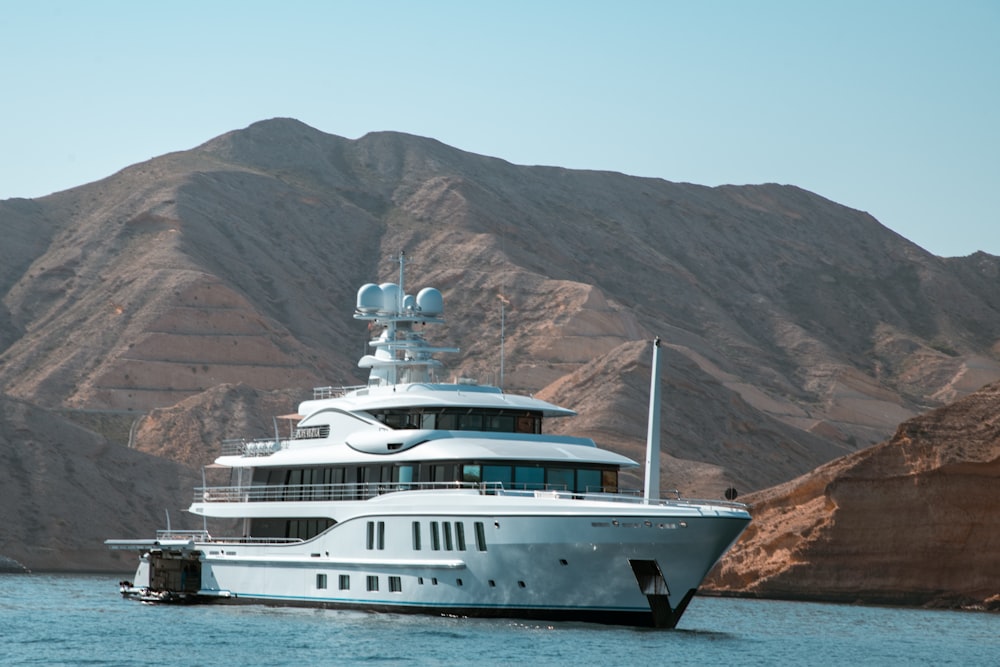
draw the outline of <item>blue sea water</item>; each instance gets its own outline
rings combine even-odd
[[[33,575],[0,575],[0,665],[156,665],[164,667],[200,665],[519,665],[673,665],[1000,665],[1000,618],[999,614],[697,597],[691,604],[678,629],[670,631],[611,627],[578,623],[553,623],[379,614],[255,606],[154,606],[119,598],[115,576]]]

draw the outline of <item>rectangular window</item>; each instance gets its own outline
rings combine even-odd
[[[570,468],[549,468],[547,471],[547,484],[546,488],[558,490],[562,490],[573,491],[575,487],[574,482],[574,470]]]
[[[401,490],[407,490],[415,479],[415,466],[408,464],[399,466],[397,474]]]
[[[389,588],[390,592],[401,592],[401,578],[398,576],[389,576]]]
[[[316,589],[327,589],[327,574],[316,574]]]
[[[515,488],[531,490],[544,489],[544,468],[529,466],[518,466],[515,468],[514,483]]]
[[[375,531],[375,523],[372,521],[367,521],[367,533],[366,548],[370,550],[374,549]]]
[[[412,521],[412,531],[413,549],[417,551],[421,550],[421,535],[420,522],[416,521]]]
[[[493,416],[489,418],[485,430],[504,432],[515,432],[515,418],[511,415],[501,415],[499,416]]]
[[[339,590],[350,590],[350,576],[342,573],[339,577]]]
[[[480,483],[482,479],[481,471],[482,467],[479,465],[463,465],[462,472],[462,481],[470,483]]]
[[[602,480],[601,484],[605,493],[618,493],[618,470],[602,470]]]
[[[494,485],[499,484],[500,488],[504,488],[508,489],[512,488],[513,474],[511,465],[485,465],[483,468],[483,481],[488,484],[493,483]]]
[[[483,427],[483,414],[467,414],[465,415],[459,415],[459,421],[458,430],[469,431],[481,431]]]
[[[532,416],[523,416],[517,417],[516,426],[516,432],[527,433],[540,433],[540,420]]]
[[[452,541],[451,522],[443,522],[443,532],[444,538],[445,550],[450,551],[453,549]]]
[[[378,576],[374,575],[367,575],[367,591],[374,592],[379,590],[379,583]]]
[[[462,551],[466,551],[466,545],[464,529],[464,524],[461,522],[456,522],[455,526],[457,546],[458,550]]]
[[[577,486],[576,491],[581,492],[601,492],[601,471],[593,469],[581,469],[577,471]]]
[[[377,548],[380,550],[384,550],[385,546],[385,522],[379,520],[378,525],[378,537]]]
[[[440,546],[439,525],[435,520],[430,523],[431,531],[431,544],[432,550],[436,551],[440,550]]]
[[[476,543],[478,551],[487,551],[487,547],[486,542],[484,526],[484,522],[475,522],[475,527]]]

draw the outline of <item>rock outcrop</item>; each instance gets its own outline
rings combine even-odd
[[[1000,386],[999,382],[943,408],[905,422],[889,441],[828,463],[817,470],[782,485],[749,495],[754,521],[739,542],[714,570],[704,590],[762,597],[1000,609]]]

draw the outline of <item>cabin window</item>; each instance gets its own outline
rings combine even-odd
[[[458,425],[458,429],[464,431],[479,431],[483,430],[483,415],[478,413],[459,415]]]
[[[482,466],[478,465],[469,465],[467,464],[462,466],[462,481],[470,483],[480,483],[482,480]]]
[[[575,490],[574,483],[574,470],[570,468],[549,468],[547,471],[547,488],[572,491]]]
[[[316,589],[327,589],[327,574],[316,574]]]
[[[512,488],[513,474],[511,465],[483,465],[483,481],[487,483],[498,483],[504,488]]]
[[[413,549],[417,551],[421,550],[421,529],[419,521],[412,521],[412,533]]]
[[[618,470],[601,470],[601,485],[603,488],[604,492],[611,493],[618,493]]]
[[[403,490],[409,487],[401,485],[408,485],[412,483],[416,477],[416,465],[400,465],[397,470],[398,480]]]
[[[451,522],[443,522],[442,526],[444,539],[445,550],[450,551],[453,549],[452,539]]]
[[[456,430],[458,427],[458,415],[446,413],[437,415],[437,428],[443,430]]]
[[[516,488],[532,490],[544,489],[544,468],[538,467],[518,466],[515,468],[514,483]]]
[[[397,576],[389,576],[389,588],[390,592],[397,592],[397,593],[402,591],[401,582],[401,577]]]
[[[464,526],[463,522],[456,522],[455,527],[456,538],[457,546],[458,550],[462,551],[466,551],[466,544]]]
[[[440,545],[439,524],[435,521],[430,522],[431,532],[431,544],[432,550],[436,551],[440,550]]]
[[[540,418],[533,416],[518,416],[516,422],[516,432],[523,433],[541,433],[541,422]]]
[[[339,577],[339,590],[350,590],[350,576],[346,574],[340,574]]]
[[[577,471],[577,483],[576,490],[580,492],[596,492],[601,491],[602,483],[602,475],[600,470],[592,469],[581,469]]]
[[[515,417],[512,415],[496,415],[487,417],[484,422],[484,430],[502,432],[515,432]]]
[[[379,589],[379,585],[378,576],[374,575],[367,575],[367,590],[371,592],[377,592]]]
[[[385,546],[385,522],[379,521],[377,524],[377,546],[378,550],[384,550]]]
[[[478,551],[487,551],[484,524],[483,522],[475,522],[474,527],[475,529],[476,543]]]
[[[375,533],[375,522],[371,521],[367,521],[367,531],[366,548],[370,550],[374,549]]]

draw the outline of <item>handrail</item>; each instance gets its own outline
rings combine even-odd
[[[194,503],[314,501],[351,501],[366,500],[390,493],[406,491],[475,491],[482,495],[541,497],[562,500],[589,500],[637,505],[708,505],[738,509],[744,509],[748,506],[736,501],[682,498],[675,489],[672,498],[647,499],[637,492],[628,490],[606,491],[602,488],[589,488],[583,492],[566,490],[565,485],[525,485],[521,488],[506,488],[501,482],[384,482],[294,485],[257,485],[196,487]]]

